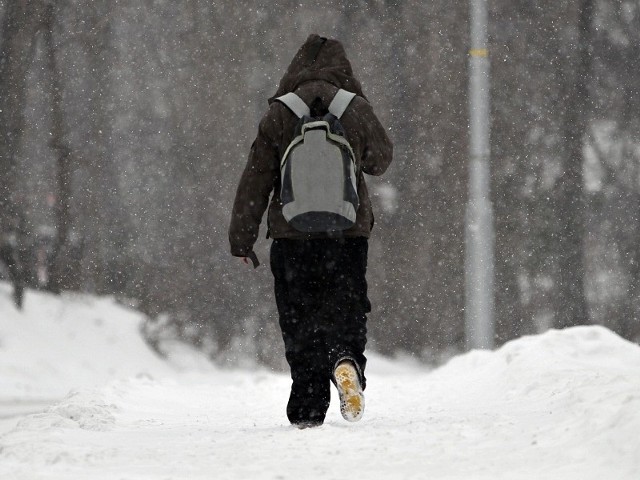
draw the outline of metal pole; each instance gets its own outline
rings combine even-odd
[[[471,47],[469,53],[469,80],[470,140],[469,193],[465,219],[465,278],[466,282],[465,299],[465,331],[467,348],[492,348],[494,344],[494,224],[492,205],[490,199],[490,149],[489,62],[487,46],[487,0],[470,0],[471,28]]]

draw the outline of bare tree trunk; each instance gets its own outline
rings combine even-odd
[[[94,2],[88,6],[87,15],[91,23],[91,29],[87,33],[87,40],[85,47],[89,62],[92,88],[89,99],[91,111],[89,135],[93,143],[84,155],[89,159],[90,185],[87,202],[86,221],[88,228],[85,246],[88,273],[92,287],[98,293],[123,293],[126,277],[130,269],[126,266],[129,234],[127,226],[127,215],[120,198],[117,167],[114,163],[112,136],[112,113],[110,109],[110,75],[114,60],[114,50],[111,39],[114,7],[113,2]]]
[[[7,3],[4,16],[0,54],[0,225],[15,220],[6,218],[8,212],[13,210],[10,205],[15,186],[15,180],[18,173],[16,167],[16,158],[24,127],[24,109],[26,101],[26,77],[35,52],[36,36],[42,26],[45,4],[40,1],[22,1],[14,0]]]
[[[593,0],[583,0],[579,8],[578,31],[578,59],[575,71],[575,76],[567,96],[567,104],[564,128],[567,150],[564,171],[559,180],[556,193],[557,212],[560,223],[558,258],[559,277],[558,302],[555,323],[556,327],[562,328],[586,323],[589,319],[584,286],[585,273],[583,243],[585,232],[585,201],[583,191],[583,140],[587,124],[587,111],[589,98],[587,83],[591,68],[591,27],[593,15]],[[571,69],[570,65],[564,69]]]
[[[57,63],[55,46],[53,40],[53,31],[55,19],[55,6],[51,4],[47,6],[44,22],[44,41],[47,66],[49,72],[51,85],[51,138],[50,145],[56,153],[56,170],[55,174],[57,187],[56,204],[55,208],[56,216],[56,239],[52,270],[50,274],[49,289],[56,293],[71,286],[71,280],[68,276],[69,230],[71,226],[71,220],[70,206],[72,193],[71,184],[73,159],[69,145],[65,138],[65,123],[62,92],[62,74]]]

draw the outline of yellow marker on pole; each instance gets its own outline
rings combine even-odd
[[[470,49],[469,52],[470,56],[475,57],[481,57],[485,58],[488,57],[488,50],[486,49]]]

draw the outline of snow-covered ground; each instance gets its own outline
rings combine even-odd
[[[10,305],[8,285],[0,283],[0,479],[345,479],[593,479],[640,480],[640,348],[599,326],[582,327],[519,339],[493,352],[472,351],[433,371],[407,362],[396,362],[371,354],[365,418],[357,424],[344,423],[334,401],[324,426],[300,431],[288,425],[284,412],[289,383],[287,376],[263,370],[232,370],[213,367],[189,350],[175,351],[169,362],[160,358],[147,347],[138,332],[142,317],[110,300],[77,295],[60,298],[29,291],[25,311],[19,313]]]

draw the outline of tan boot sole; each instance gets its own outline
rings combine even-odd
[[[350,422],[355,422],[360,420],[363,416],[365,403],[357,372],[354,366],[347,362],[343,362],[335,368],[334,374],[340,399],[340,410],[344,419]]]

